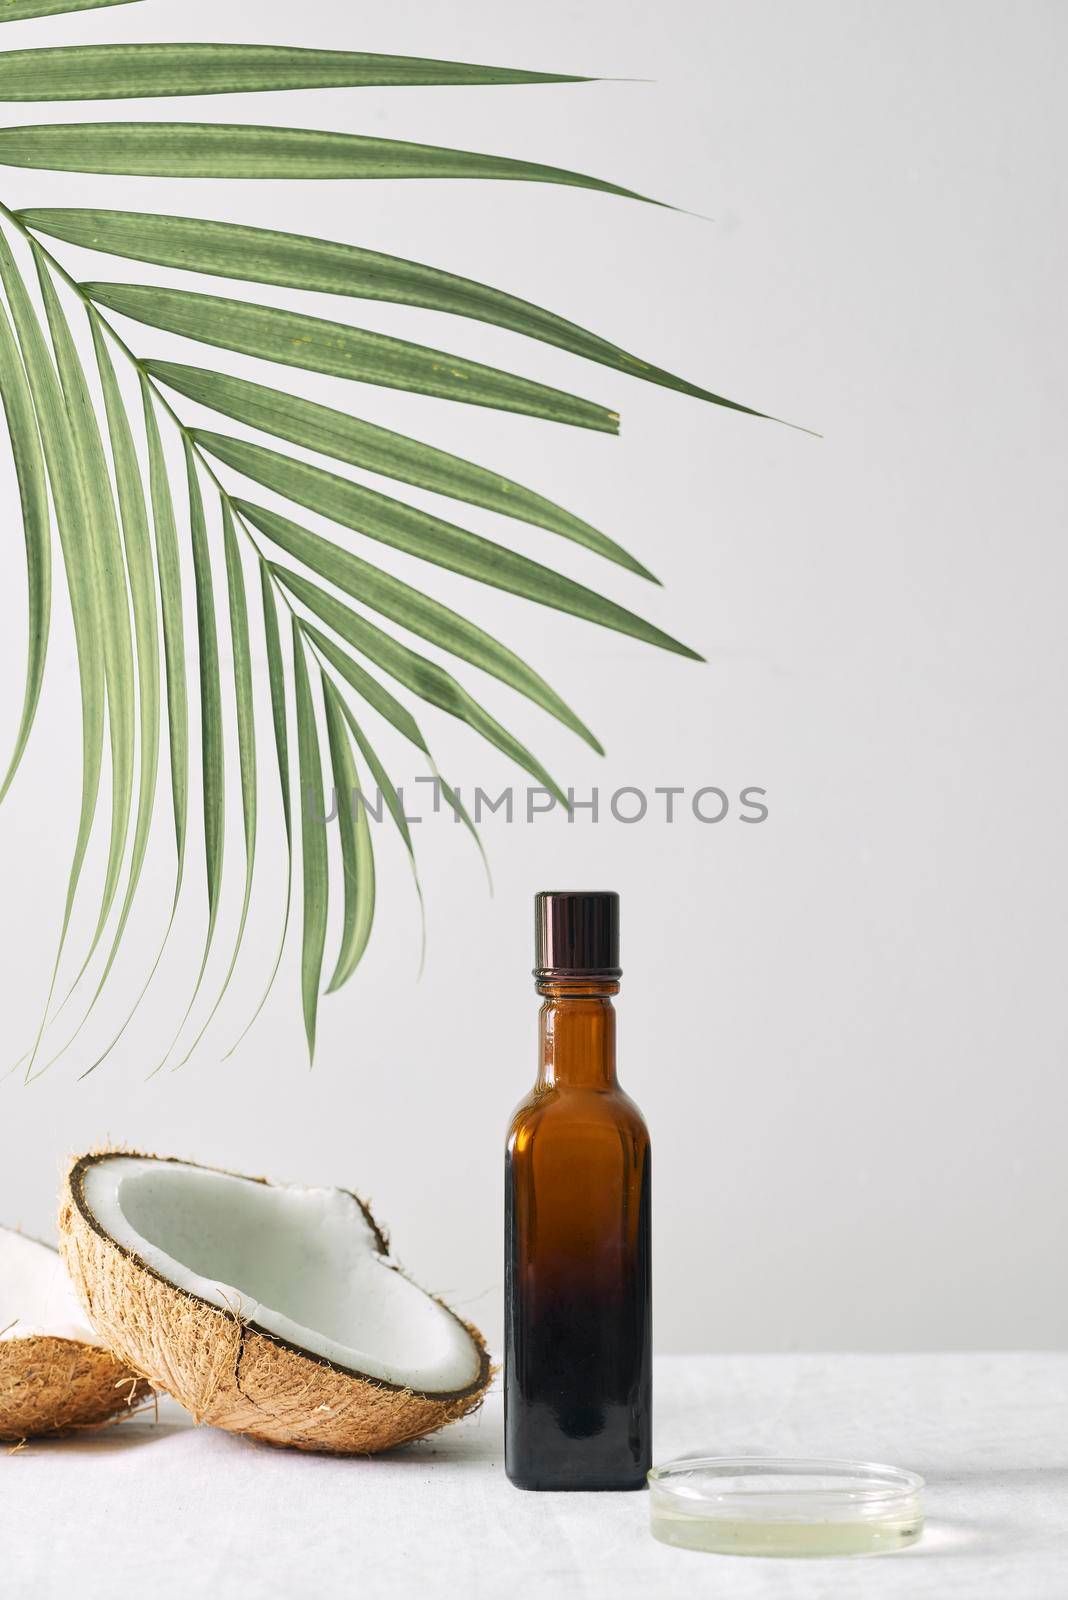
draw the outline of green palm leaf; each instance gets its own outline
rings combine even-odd
[[[590,81],[570,76],[397,56],[262,45],[199,43],[83,45],[13,51],[0,56],[0,100],[16,101],[137,98],[351,86],[509,85]]]
[[[595,623],[691,659],[701,660],[697,653],[638,616],[571,579],[520,554],[423,511],[313,465],[246,441],[197,430],[194,437],[207,452],[266,487],[365,536],[477,581]]]
[[[422,893],[417,874],[414,847],[402,795],[392,781],[369,740],[348,705],[341,701],[343,712],[353,737],[370,769],[372,778],[384,800],[408,854],[421,904]]]
[[[136,176],[272,179],[495,179],[556,184],[641,200],[646,198],[624,187],[566,169],[511,158],[376,137],[312,129],[226,124],[133,121],[34,125],[0,130],[0,165]]]
[[[89,519],[64,395],[34,307],[4,234],[0,231],[0,273],[21,351],[37,417],[54,503],[74,627],[81,699],[82,739],[82,779],[80,809],[57,952],[34,1056],[51,999],[95,817],[100,784],[105,706],[103,653],[100,620],[89,545],[83,534]]]
[[[164,1065],[192,1010],[204,980],[216,928],[222,883],[225,829],[225,761],[218,637],[211,558],[205,514],[194,453],[186,441],[185,456],[197,618],[200,699],[202,791],[208,919],[204,947],[196,984],[175,1037],[156,1070]]]
[[[76,465],[81,478],[88,516],[83,536],[87,533],[93,576],[98,587],[111,755],[111,833],[100,909],[90,946],[74,983],[82,976],[99,942],[117,894],[131,815],[136,735],[134,652],[125,562],[110,475],[94,403],[78,351],[45,261],[35,246],[39,282],[70,422]]]
[[[430,751],[416,721],[408,709],[382,684],[312,624],[305,621],[302,625],[306,635],[316,648],[345,679],[357,694],[431,761]]]
[[[182,587],[174,506],[151,391],[142,378],[141,391],[149,461],[149,483],[155,541],[155,568],[158,579],[166,672],[170,788],[176,852],[174,885],[168,921],[149,972],[129,1012],[107,1046],[80,1076],[85,1077],[97,1069],[116,1047],[143,1001],[165,951],[175,921],[184,879],[188,813],[189,739],[188,728],[188,693],[185,657]]]
[[[282,809],[287,835],[292,832],[292,811],[290,787],[290,768],[287,712],[285,690],[284,667],[277,617],[277,612],[269,569],[266,563],[260,562],[261,593],[276,751]]]
[[[365,952],[372,926],[375,900],[375,882],[373,850],[359,776],[346,729],[347,708],[325,673],[321,677],[337,807],[344,876],[344,909],[342,935],[336,966],[326,992],[334,992],[348,981]],[[349,726],[356,732],[350,718]]]
[[[487,633],[421,591],[270,510],[239,499],[235,503],[243,516],[275,543],[358,600],[429,641],[493,675],[533,701],[579,735],[599,753],[604,753],[593,735],[548,684],[525,663]]]
[[[257,788],[255,720],[250,637],[245,585],[240,553],[228,501],[220,496],[228,595],[231,645],[233,662],[239,769],[241,788],[245,859],[245,877],[242,904],[229,965],[211,1010],[178,1066],[184,1065],[189,1060],[214,1018],[230,984],[240,952],[247,922],[253,886],[257,827]]]
[[[303,626],[306,635],[319,652],[360,696],[370,706],[425,755],[446,802],[469,830],[485,862],[485,854],[477,828],[464,807],[459,796],[440,775],[420,728],[406,708],[381,684],[312,624],[305,622]]]
[[[239,770],[241,781],[243,819],[248,863],[245,907],[243,915],[247,915],[247,903],[250,890],[255,849],[257,809],[255,721],[252,679],[251,649],[245,585],[240,554],[228,502],[224,497],[221,502],[221,511],[228,590],[238,735]]]
[[[541,384],[403,340],[319,318],[262,305],[166,288],[112,283],[93,283],[82,286],[95,303],[144,323],[209,344],[308,370],[532,416],[606,432],[618,432],[618,415],[601,406]]]
[[[60,239],[109,254],[224,277],[310,291],[417,306],[498,326],[680,393],[758,417],[766,414],[714,393],[643,360],[561,316],[484,284],[415,262],[343,243],[232,223],[153,214],[71,208],[25,210],[18,215],[27,226]]]
[[[326,932],[328,904],[328,864],[322,767],[316,720],[303,644],[298,623],[294,617],[292,627],[299,766],[301,795],[303,886],[303,919],[301,983],[305,1027],[310,1058],[314,1060],[319,991]]]
[[[342,709],[352,735],[370,769],[379,794],[383,797],[395,825],[405,846],[419,903],[421,930],[420,972],[425,962],[426,942],[425,904],[417,867],[414,846],[401,792],[394,784],[348,704],[342,702]],[[358,808],[361,813],[366,810],[362,803]],[[330,991],[335,986],[331,982]]]
[[[127,890],[106,963],[93,998],[94,1004],[103,988],[120,946],[141,876],[149,838],[157,785],[160,730],[160,691],[159,648],[153,559],[141,473],[129,420],[102,331],[93,316],[92,331],[97,364],[101,380],[112,451],[132,605],[136,651],[139,717],[139,752],[138,803]]]
[[[290,788],[290,765],[284,665],[271,575],[266,563],[261,560],[259,565],[265,642],[266,646],[274,739],[287,851],[286,893],[281,932],[276,955],[268,980],[259,1002],[238,1038],[223,1057],[227,1060],[236,1050],[259,1016],[271,992],[279,970],[288,932],[292,900],[293,852],[292,806]]]
[[[138,681],[140,759],[138,787],[138,804],[127,889],[105,965],[80,1025],[47,1064],[51,1067],[70,1047],[102,993],[118,953],[142,873],[151,828],[157,784],[160,735],[160,684],[158,627],[155,596],[155,568],[140,468],[127,412],[98,319],[91,314],[92,335],[103,391],[114,464],[134,619]],[[82,1076],[88,1076],[110,1054],[134,1016],[158,967],[177,905],[177,887],[170,922],[138,997],[119,1030]]]
[[[190,510],[190,526],[197,605],[201,706],[202,777],[209,920],[205,959],[213,936],[221,885],[225,826],[225,773],[219,657],[213,574],[206,522],[194,454],[186,444],[187,479]]]
[[[166,667],[171,790],[177,864],[175,895],[176,902],[183,879],[187,833],[189,756],[188,691],[185,657],[181,568],[174,505],[151,390],[143,378],[141,387],[150,469],[150,486]]]
[[[87,10],[128,3],[132,0],[0,0],[0,22],[20,21],[55,14]]]
[[[19,767],[29,739],[41,693],[49,635],[51,606],[51,539],[46,470],[33,401],[22,360],[6,311],[0,304],[0,392],[9,434],[20,497],[26,558],[28,602],[27,667],[22,709],[13,749],[0,789],[0,802],[4,798]]]
[[[569,804],[567,797],[536,758],[461,687],[445,670],[395,640],[326,591],[292,571],[273,564],[271,570],[283,585],[347,642],[420,697],[459,718],[536,779],[566,808]]]
[[[563,536],[656,583],[648,569],[615,542],[568,511],[508,478],[444,451],[315,402],[240,378],[209,370],[160,361],[146,361],[143,369],[159,382],[185,396],[248,425],[354,466],[505,515]]]

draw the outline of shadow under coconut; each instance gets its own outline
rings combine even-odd
[[[294,1449],[196,1422],[170,1397],[160,1394],[157,1408],[150,1403],[136,1413],[112,1424],[54,1435],[44,1435],[6,1446],[8,1452],[75,1450],[96,1456],[114,1454],[197,1433],[215,1449],[259,1450],[300,1463],[336,1463],[338,1468],[373,1467],[376,1463],[427,1468],[434,1465],[455,1466],[499,1462],[502,1452],[498,1428],[477,1416],[462,1420],[440,1433],[373,1454],[344,1454]]]
[[[321,1468],[324,1463],[336,1463],[339,1469],[365,1466],[372,1468],[377,1464],[419,1467],[482,1464],[493,1464],[502,1458],[502,1442],[488,1433],[479,1441],[463,1440],[453,1443],[416,1440],[382,1451],[364,1453],[298,1448],[202,1425],[202,1430],[215,1438],[231,1442],[235,1448],[258,1450],[299,1462],[315,1463]],[[166,1431],[183,1431],[172,1427]]]
[[[36,1436],[18,1444],[0,1447],[12,1453],[43,1452],[60,1452],[66,1449],[96,1455],[113,1454],[144,1446],[185,1431],[189,1425],[177,1420],[154,1420],[150,1409],[147,1416],[59,1434]]]
[[[264,1452],[275,1458],[285,1458],[297,1464],[315,1465],[321,1470],[325,1464],[335,1464],[338,1470],[373,1469],[378,1465],[418,1467],[423,1470],[437,1466],[444,1467],[499,1464],[504,1456],[499,1422],[475,1413],[450,1424],[438,1433],[408,1441],[385,1450],[364,1453],[300,1448],[205,1424],[197,1425],[189,1417],[183,1428],[211,1436],[213,1447]],[[182,1423],[168,1427],[169,1432],[183,1432]]]
[[[487,1430],[480,1435],[473,1433],[454,1441],[450,1439],[415,1441],[372,1456],[354,1458],[370,1462],[379,1461],[399,1465],[425,1466],[429,1463],[446,1465],[450,1464],[491,1463],[500,1459],[502,1452],[502,1442],[494,1430]]]

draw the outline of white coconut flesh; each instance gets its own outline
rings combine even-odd
[[[99,1340],[89,1327],[58,1253],[46,1245],[13,1230],[0,1227],[0,1341],[42,1337],[62,1338],[90,1344],[99,1344]]]
[[[82,1175],[82,1200],[86,1211],[103,1233],[171,1285],[302,1351],[352,1372],[428,1395],[454,1395],[477,1383],[481,1374],[482,1354],[461,1321],[404,1275],[383,1255],[378,1235],[355,1198],[344,1190],[275,1185],[175,1162],[116,1156],[89,1164]]]

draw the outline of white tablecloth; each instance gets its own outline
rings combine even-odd
[[[672,1357],[657,1364],[655,1454],[659,1461],[683,1452],[832,1455],[882,1461],[916,1469],[927,1477],[928,1528],[918,1547],[873,1559],[790,1561],[713,1556],[662,1547],[649,1537],[647,1494],[530,1494],[512,1489],[503,1474],[499,1391],[477,1417],[387,1458],[340,1460],[283,1452],[191,1425],[176,1406],[162,1404],[158,1424],[138,1417],[108,1431],[65,1442],[33,1444],[0,1459],[0,1596],[13,1600],[408,1600],[648,1600],[653,1597],[795,1600],[1065,1600],[1068,1595],[1068,1354]]]

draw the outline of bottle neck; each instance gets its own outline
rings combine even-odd
[[[537,1087],[608,1089],[616,1087],[616,1018],[612,998],[620,990],[618,981],[593,978],[568,978],[540,977],[536,985],[543,998],[539,1021],[539,1065]]]

